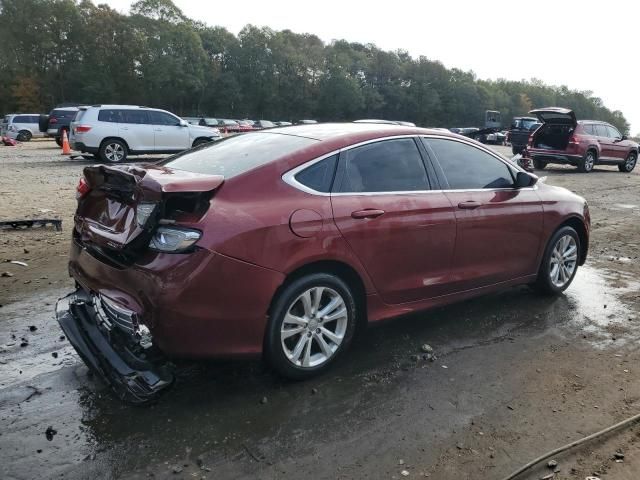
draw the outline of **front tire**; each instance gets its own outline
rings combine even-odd
[[[24,131],[20,131],[16,137],[18,141],[23,142],[29,142],[32,138],[32,134],[31,132],[27,130],[22,130]]]
[[[618,165],[619,172],[620,171],[625,173],[629,173],[634,170],[635,166],[636,166],[638,154],[634,152],[630,152],[626,159],[624,163]]]
[[[541,293],[551,295],[556,295],[567,289],[572,282],[577,271],[578,267],[580,248],[580,239],[576,231],[571,226],[566,226],[557,230],[551,238],[547,245],[539,270],[536,282],[532,285],[534,289]]]
[[[193,142],[192,147],[193,148],[194,148],[210,142],[211,141],[205,138],[198,138]]]
[[[124,162],[127,157],[127,147],[122,141],[115,139],[104,140],[99,149],[99,154],[100,158],[103,162],[114,163]]]
[[[580,172],[584,173],[588,173],[592,171],[595,165],[596,159],[596,153],[592,150],[588,150],[582,159],[580,159],[577,165]]]
[[[293,380],[303,380],[325,372],[342,354],[350,345],[355,331],[357,310],[355,300],[348,285],[338,277],[331,274],[318,273],[307,275],[292,282],[278,294],[271,313],[265,339],[265,348],[266,358],[271,365],[280,375]]]

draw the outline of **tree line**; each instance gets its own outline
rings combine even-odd
[[[534,107],[559,106],[573,109],[578,117],[608,121],[626,133],[630,127],[621,111],[610,111],[591,91],[577,91],[564,86],[550,86],[537,79],[516,81],[478,79],[473,72],[446,68],[442,63],[423,56],[414,59],[405,51],[384,51],[374,45],[335,40],[326,44],[317,35],[247,25],[236,36],[223,27],[213,26],[188,18],[169,0],[139,0],[125,16],[105,5],[96,5],[88,0],[0,0],[0,112],[45,112],[54,106],[64,102],[134,104],[164,108],[181,115],[206,115],[214,117],[244,118],[294,121],[309,118],[325,121],[376,118],[412,121],[421,126],[436,127],[481,126],[486,109],[501,110],[504,124],[517,115],[524,115]]]

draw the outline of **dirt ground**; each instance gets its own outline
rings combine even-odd
[[[34,141],[15,147],[0,147],[0,219],[61,218],[63,229],[0,230],[0,300],[0,479],[85,478],[368,478],[499,479],[543,453],[640,412],[640,301],[638,253],[640,242],[640,174],[622,174],[614,167],[599,167],[589,174],[579,174],[575,169],[551,166],[539,173],[550,184],[564,186],[586,197],[590,205],[593,225],[589,259],[565,294],[553,299],[539,297],[524,287],[385,323],[366,330],[337,369],[303,384],[284,382],[257,361],[182,363],[176,386],[152,408],[133,408],[116,401],[100,380],[91,375],[64,338],[53,316],[54,301],[72,288],[66,269],[76,183],[87,160],[62,157],[52,141]],[[579,479],[592,475],[605,479],[640,479],[640,427],[632,426],[559,456],[554,480]],[[424,342],[432,345],[438,357],[434,362],[413,359]],[[553,473],[544,463],[518,479],[538,479]],[[27,267],[8,262],[27,262]]]

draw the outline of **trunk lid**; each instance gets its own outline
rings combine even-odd
[[[120,252],[133,253],[146,249],[154,230],[161,218],[172,221],[184,219],[188,222],[195,222],[208,210],[210,196],[225,181],[223,176],[200,174],[151,165],[142,167],[130,165],[114,166],[98,165],[84,168],[84,174],[89,192],[79,200],[75,218],[75,228],[80,240],[83,245]]]
[[[575,127],[577,125],[577,121],[575,113],[569,109],[557,107],[548,107],[546,108],[536,109],[529,112],[530,114],[534,115],[543,123],[567,125],[571,125]]]

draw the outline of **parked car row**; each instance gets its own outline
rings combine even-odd
[[[257,120],[251,120],[247,119],[241,120],[228,119],[204,117],[183,117],[183,119],[193,125],[206,126],[212,128],[217,128],[222,131],[228,133],[243,133],[249,131],[266,129],[281,126],[292,126],[293,122],[281,121]],[[318,123],[315,120],[300,120],[297,124],[303,124]]]

